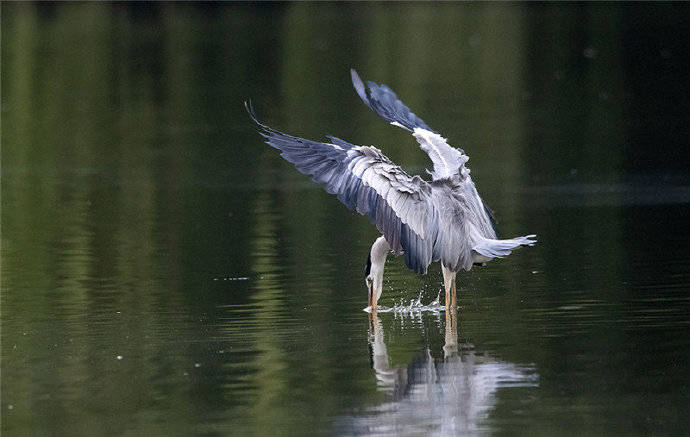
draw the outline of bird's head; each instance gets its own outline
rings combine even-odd
[[[368,304],[372,310],[375,310],[377,306],[377,302],[381,295],[383,282],[383,267],[376,264],[372,264],[372,259],[371,254],[368,257],[365,269],[365,282],[368,292]]]

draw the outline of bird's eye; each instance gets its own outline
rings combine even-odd
[[[367,276],[366,279],[366,284],[369,286],[371,286],[373,282],[372,278],[369,276]]]

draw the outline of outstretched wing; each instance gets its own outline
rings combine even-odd
[[[351,68],[351,76],[354,87],[358,94],[367,106],[388,122],[412,132],[417,128],[423,129],[433,133],[437,133],[427,125],[422,119],[417,116],[397,98],[396,94],[391,89],[385,85],[379,85],[371,81],[367,81],[366,87],[355,70]]]
[[[433,206],[430,201],[432,187],[418,176],[411,177],[391,161],[377,148],[369,146],[357,146],[335,137],[329,137],[331,143],[322,143],[288,135],[273,129],[259,122],[250,106],[246,105],[250,115],[260,128],[267,144],[281,151],[281,156],[293,164],[302,173],[312,176],[314,181],[324,186],[326,191],[337,196],[339,200],[349,208],[369,217],[396,253],[404,252],[406,264],[414,271],[424,274],[431,262],[434,237],[430,231]]]
[[[356,71],[352,68],[351,75],[353,84],[355,89],[365,104],[385,120],[393,125],[398,126],[410,131],[417,140],[421,148],[428,154],[434,165],[434,169],[431,173],[433,179],[435,180],[451,177],[458,174],[463,179],[470,173],[465,164],[469,158],[462,149],[451,147],[444,138],[432,129],[397,98],[396,94],[386,85],[379,85],[371,81],[367,81],[366,86],[360,78]]]

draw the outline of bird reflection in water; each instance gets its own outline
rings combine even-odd
[[[434,359],[428,347],[423,355],[406,367],[391,367],[382,324],[376,312],[370,313],[369,340],[372,363],[379,390],[389,393],[390,399],[359,416],[348,426],[354,426],[357,433],[394,433],[415,434],[419,433],[464,434],[486,430],[485,420],[496,404],[496,394],[499,389],[507,387],[526,387],[538,385],[538,376],[532,366],[520,366],[495,359],[487,354],[478,352],[470,343],[458,344],[458,316],[456,311],[447,311],[445,319],[445,343],[443,347],[443,359]]]

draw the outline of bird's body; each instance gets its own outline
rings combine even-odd
[[[329,137],[331,143],[321,143],[287,135],[261,124],[249,109],[254,120],[263,130],[262,134],[271,146],[282,151],[281,155],[301,172],[310,175],[349,208],[368,216],[382,234],[373,244],[367,265],[366,275],[370,306],[375,309],[382,290],[383,267],[388,252],[404,256],[407,267],[423,275],[432,261],[441,261],[446,293],[446,307],[455,307],[455,275],[460,269],[469,270],[474,265],[505,256],[517,247],[534,244],[533,235],[504,240],[497,239],[489,209],[479,196],[465,164],[469,159],[462,149],[454,148],[406,107],[388,87],[369,82],[366,88],[356,72],[352,70],[352,80],[357,92],[365,103],[386,121],[410,131],[433,162],[432,181],[426,181],[418,176],[410,176],[373,146],[357,146],[335,137]]]

